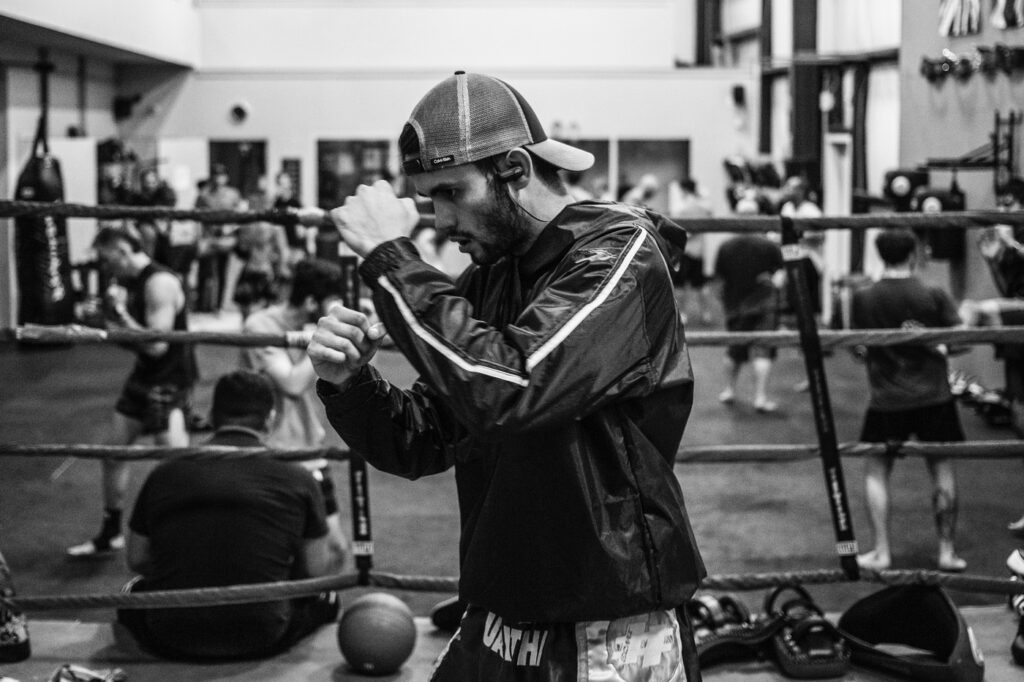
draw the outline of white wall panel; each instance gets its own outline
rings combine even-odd
[[[818,0],[818,51],[823,54],[861,52],[894,48],[900,45],[902,17],[901,3],[885,0]]]
[[[452,2],[300,3],[298,9],[286,3],[224,2],[200,4],[203,70],[380,70],[529,68],[534,69],[670,67],[675,59],[675,4],[667,0],[640,0],[632,2],[550,3],[480,3]]]

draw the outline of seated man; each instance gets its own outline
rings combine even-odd
[[[341,569],[341,558],[330,552],[322,492],[303,467],[262,456],[236,456],[219,459],[180,459],[163,462],[152,471],[139,494],[130,522],[127,559],[130,567],[142,575],[126,587],[131,591],[195,588],[279,581],[326,575]],[[183,659],[247,659],[274,655],[338,616],[338,602],[335,593],[306,598],[221,606],[118,611],[118,620],[130,629],[142,645],[164,657]],[[260,447],[273,414],[274,388],[268,379],[254,372],[236,371],[221,377],[215,388],[211,416],[216,431],[209,444]]]

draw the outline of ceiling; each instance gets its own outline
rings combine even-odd
[[[29,47],[31,51],[44,47],[53,50],[105,61],[116,65],[125,64],[167,64],[168,62],[127,50],[78,37],[25,22],[0,14],[0,35],[5,43],[17,43]],[[12,63],[0,52],[0,64]]]

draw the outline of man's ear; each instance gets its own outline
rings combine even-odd
[[[497,177],[502,181],[507,183],[515,189],[521,189],[527,185],[534,174],[533,162],[531,155],[519,146],[509,151],[498,164],[498,172]]]

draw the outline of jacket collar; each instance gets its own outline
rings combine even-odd
[[[544,271],[562,258],[574,243],[575,239],[571,231],[561,226],[567,215],[571,215],[573,206],[567,206],[553,220],[546,225],[528,251],[518,259],[517,264],[520,279],[525,282],[532,282],[539,273]]]

